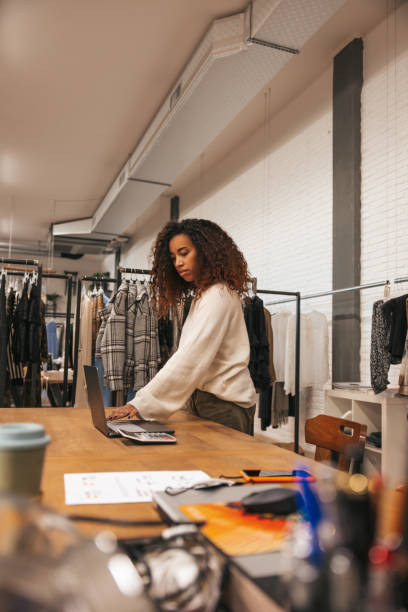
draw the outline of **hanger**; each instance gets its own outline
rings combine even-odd
[[[250,279],[251,285],[252,297],[255,297],[257,294],[257,277],[251,277]]]

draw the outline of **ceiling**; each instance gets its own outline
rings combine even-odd
[[[0,118],[0,241],[46,241],[50,224],[93,215],[120,171],[130,157],[214,19],[236,14],[248,7],[248,0],[121,0],[74,0],[63,2],[52,0],[1,0],[0,5],[0,73],[2,85],[2,111]],[[387,0],[348,0],[348,19],[358,16],[357,5],[365,11],[360,25],[373,22],[373,5],[377,8]]]
[[[94,212],[116,175],[131,153],[198,43],[215,18],[240,11],[248,4],[247,0],[122,0],[76,0],[65,2],[50,0],[3,0],[0,4],[0,71],[2,86],[2,112],[0,116],[0,239],[9,239],[11,217],[13,240],[33,240],[46,240],[50,222],[86,217]]]

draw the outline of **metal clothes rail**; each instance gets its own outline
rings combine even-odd
[[[390,280],[385,280],[352,287],[345,288],[319,292],[310,294],[301,294],[300,297],[301,300],[315,298],[358,290],[361,290],[389,285],[390,285]],[[266,306],[285,303],[294,301],[296,298],[290,298],[288,299],[281,300],[265,303]],[[392,282],[396,284],[404,282],[408,282],[408,276],[396,278]]]
[[[1,257],[1,263],[7,264],[18,265],[23,266],[23,265],[36,267],[40,267],[40,263],[39,260],[33,259],[23,259],[5,258]]]
[[[119,266],[118,267],[118,272],[123,273],[150,275],[152,270],[135,268],[130,268]]]
[[[295,393],[294,400],[295,412],[294,435],[294,450],[297,454],[299,451],[299,409],[300,387],[300,302],[301,296],[300,292],[294,292],[270,290],[257,289],[257,293],[293,296],[290,301],[296,301],[296,336],[295,359]]]
[[[78,280],[77,285],[76,317],[74,345],[73,381],[72,388],[72,406],[75,406],[76,387],[77,383],[78,365],[79,341],[81,312],[82,283],[87,282],[91,282],[104,284],[105,283],[114,283],[118,285],[121,279],[107,277],[93,276],[84,276]]]
[[[151,270],[146,269],[134,268],[123,267],[119,265],[117,268],[119,282],[121,281],[122,275],[123,274],[136,274],[149,275],[151,274]]]

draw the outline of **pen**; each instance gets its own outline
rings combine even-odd
[[[311,535],[311,553],[309,559],[313,564],[320,565],[322,558],[322,552],[319,544],[318,531],[318,526],[322,517],[322,513],[320,503],[311,483],[305,479],[299,482],[302,504],[300,510],[307,522],[309,523]],[[304,469],[302,466],[297,469]]]

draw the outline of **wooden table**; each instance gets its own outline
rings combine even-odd
[[[125,438],[108,438],[93,427],[88,409],[74,408],[4,408],[0,410],[0,423],[11,422],[40,422],[52,439],[47,449],[42,482],[42,503],[64,514],[73,512],[107,517],[112,516],[129,519],[146,519],[159,518],[151,503],[107,504],[100,505],[66,506],[63,475],[67,473],[150,470],[202,470],[212,477],[238,475],[242,467],[255,468],[290,469],[298,462],[299,457],[293,453],[269,443],[256,440],[252,437],[210,421],[203,420],[184,411],[179,411],[170,418],[169,423],[174,427],[178,442],[174,445],[140,446]],[[133,537],[141,531],[134,528],[114,528],[118,537]],[[91,535],[101,529],[88,523],[81,526],[83,533]],[[149,528],[148,532],[157,532],[157,528]]]
[[[0,423],[11,422],[34,422],[43,424],[52,441],[47,449],[42,484],[42,502],[62,514],[76,513],[133,520],[156,520],[160,518],[152,503],[142,503],[66,506],[63,473],[151,470],[202,470],[213,477],[238,475],[243,467],[252,468],[291,469],[299,464],[299,455],[266,442],[261,441],[211,421],[203,420],[181,410],[169,419],[179,442],[175,445],[139,446],[124,438],[108,439],[93,427],[88,409],[74,408],[4,408],[0,410]],[[232,610],[243,611],[261,610],[265,612],[279,609],[270,599],[243,575],[233,568],[229,600]],[[164,526],[136,527],[114,527],[108,526],[120,538],[156,535]],[[100,531],[103,525],[85,522],[77,525],[84,536],[92,536]],[[301,462],[309,465],[317,474],[321,469],[321,465],[302,457]]]

